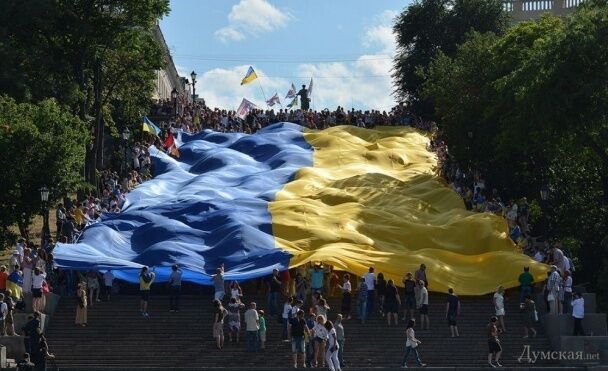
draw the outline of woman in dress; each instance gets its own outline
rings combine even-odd
[[[21,264],[23,275],[23,280],[22,293],[30,293],[32,286],[32,278],[33,264],[34,266],[33,260],[31,256],[31,250],[28,248],[24,248],[24,255]]]
[[[77,297],[76,316],[75,320],[75,324],[81,326],[87,326],[87,294],[83,283],[82,282],[78,284]]]
[[[241,302],[242,296],[242,289],[238,283],[237,281],[232,281],[230,285],[230,293],[231,299],[235,298],[237,302]]]
[[[388,325],[391,326],[391,317],[395,318],[394,319],[394,324],[397,325],[398,323],[398,313],[400,305],[400,299],[397,288],[395,285],[393,280],[389,279],[385,290],[384,307],[385,313],[387,317]]]
[[[237,344],[240,340],[240,329],[241,325],[240,318],[240,310],[246,306],[242,304],[238,298],[233,296],[230,300],[228,306],[228,317],[229,337],[229,341],[233,343],[233,334]]]
[[[505,333],[507,332],[504,323],[505,310],[504,303],[504,296],[505,290],[503,286],[499,286],[496,292],[493,297],[493,301],[495,308],[495,314],[498,319],[502,332]]]

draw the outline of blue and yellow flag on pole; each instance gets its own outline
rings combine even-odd
[[[142,130],[143,132],[147,132],[154,135],[159,135],[161,131],[161,129],[157,126],[149,119],[145,115],[143,118]]]
[[[241,84],[242,85],[244,85],[251,82],[257,78],[257,75],[253,68],[250,66],[244,78],[242,79]]]

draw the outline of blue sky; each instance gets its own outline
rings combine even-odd
[[[284,98],[292,82],[299,88],[303,84],[308,85],[312,76],[314,81],[312,106],[316,109],[334,108],[339,105],[364,109],[389,109],[394,103],[390,74],[395,45],[391,27],[393,17],[407,5],[409,1],[381,0],[308,0],[295,1],[241,0],[235,1],[199,0],[171,0],[171,14],[161,21],[161,27],[179,72],[188,78],[192,69],[198,73],[197,92],[211,106],[232,109],[237,107],[243,96],[264,107],[264,92],[267,98],[277,92],[283,104],[287,104]],[[248,85],[240,86],[240,81],[251,64],[260,77]]]

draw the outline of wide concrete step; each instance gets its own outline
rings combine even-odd
[[[160,366],[165,370],[177,365],[181,370],[186,365],[205,369],[224,368],[246,371],[284,369],[281,365],[292,367],[290,345],[281,341],[282,325],[267,315],[267,350],[263,353],[245,353],[244,321],[242,325],[240,344],[229,343],[227,325],[225,330],[226,340],[225,348],[219,352],[214,346],[211,321],[213,314],[210,304],[211,296],[184,295],[181,300],[179,313],[168,313],[168,296],[152,296],[149,307],[151,319],[144,319],[138,311],[139,299],[137,295],[118,295],[109,303],[95,303],[88,311],[88,327],[78,327],[74,325],[76,301],[70,298],[62,300],[46,331],[51,349],[58,356],[57,363],[62,370],[153,369]],[[416,330],[417,337],[424,341],[419,350],[424,361],[434,366],[452,366],[456,364],[463,369],[484,368],[487,356],[486,323],[493,310],[489,298],[462,298],[462,313],[458,321],[461,338],[451,339],[445,318],[445,297],[432,295],[430,305],[431,330]],[[390,327],[376,310],[364,325],[356,319],[344,321],[346,335],[345,358],[351,365],[367,370],[392,370],[400,364],[405,344],[405,322]],[[548,340],[541,331],[536,339],[521,339],[522,317],[516,302],[507,302],[506,325],[510,332],[501,336],[504,352],[503,359],[506,366],[522,366],[517,360],[526,344],[537,350],[549,350]],[[328,318],[333,319],[340,309],[340,298],[331,298],[329,303],[332,309]],[[267,308],[265,296],[254,296],[245,301],[256,301],[261,308]],[[556,362],[545,362],[541,365],[550,366]],[[353,301],[353,312],[356,307]]]

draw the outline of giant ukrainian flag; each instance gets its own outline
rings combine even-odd
[[[370,130],[349,126],[341,126],[319,131],[305,131],[298,125],[280,122],[252,135],[206,131],[192,136],[182,135],[181,157],[177,160],[151,148],[155,177],[130,193],[121,214],[105,214],[100,222],[87,228],[77,245],[59,244],[55,251],[55,260],[60,267],[76,269],[113,269],[117,277],[135,282],[141,265],[156,266],[159,280],[167,280],[173,263],[182,265],[185,280],[208,285],[219,264],[225,263],[227,279],[245,280],[270,274],[273,268],[284,269],[299,266],[311,261],[323,261],[340,269],[362,275],[371,266],[400,283],[405,272],[414,272],[422,262],[426,264],[431,291],[444,291],[451,286],[460,294],[478,295],[493,291],[498,285],[515,286],[523,266],[530,266],[537,279],[545,278],[546,268],[519,252],[508,236],[506,222],[500,217],[466,211],[461,199],[436,175],[437,157],[427,149],[429,137],[408,127],[387,127]]]

